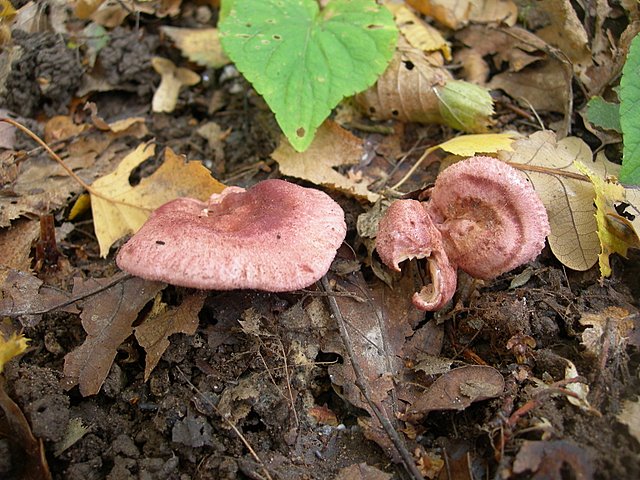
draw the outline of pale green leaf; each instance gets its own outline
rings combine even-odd
[[[386,67],[393,54],[397,36],[397,32],[391,13],[373,0],[333,0],[321,11],[316,0],[235,0],[228,14],[219,26],[222,46],[236,65],[274,112],[280,126],[294,148],[299,151],[305,150],[311,142],[317,128],[343,98],[361,91],[373,84]]]
[[[620,180],[624,183],[640,185],[640,64],[640,36],[637,35],[632,41],[623,70],[620,85],[620,119],[623,135],[624,146],[622,168],[620,172]]]
[[[590,99],[587,105],[587,118],[590,123],[597,127],[614,131],[621,132],[620,117],[620,106],[616,103],[608,102],[601,97],[597,96]]]

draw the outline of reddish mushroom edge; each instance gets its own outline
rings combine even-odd
[[[246,190],[238,187],[228,187],[222,193],[213,195],[205,202],[189,198],[179,198],[163,205],[153,212],[146,223],[119,251],[115,262],[122,270],[136,276],[180,286],[209,290],[253,289],[274,292],[291,291],[309,286],[321,278],[328,270],[346,234],[346,225],[342,208],[324,192],[299,186],[282,180],[272,179],[261,182]]]
[[[392,203],[380,222],[376,248],[381,259],[389,268],[399,271],[401,262],[408,259],[426,259],[432,281],[413,296],[413,304],[421,310],[436,310],[443,307],[454,295],[456,287],[456,268],[460,269],[477,278],[490,279],[532,260],[541,252],[550,229],[545,207],[529,182],[518,170],[492,157],[477,156],[457,163],[446,169],[438,176],[427,203],[414,200],[398,200]]]

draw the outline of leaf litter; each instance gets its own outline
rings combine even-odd
[[[471,478],[469,472],[500,472],[503,477],[559,478],[567,470],[585,478],[637,476],[634,467],[621,459],[637,454],[637,384],[627,373],[638,347],[634,241],[638,226],[638,189],[616,183],[619,165],[603,159],[617,157],[611,150],[601,151],[571,115],[582,107],[572,76],[584,94],[613,98],[609,89],[634,31],[626,16],[599,1],[584,28],[568,2],[541,2],[527,11],[512,2],[411,1],[395,19],[410,45],[404,44],[390,79],[427,68],[421,66],[426,57],[450,85],[462,79],[500,88],[484,106],[478,125],[490,129],[488,136],[457,136],[438,117],[435,125],[397,122],[434,90],[402,80],[401,88],[378,89],[374,109],[388,110],[389,123],[372,123],[367,106],[347,131],[329,123],[322,127],[309,156],[288,151],[263,103],[224,60],[215,44],[215,6],[179,2],[77,2],[75,13],[53,5],[49,11],[19,8],[16,18],[29,14],[32,33],[40,27],[34,19],[49,19],[59,35],[67,36],[65,21],[82,19],[90,38],[64,37],[87,67],[82,92],[95,104],[82,107],[52,98],[58,115],[27,120],[84,182],[95,185],[90,217],[86,196],[69,217],[70,206],[83,190],[66,172],[20,135],[1,134],[9,151],[2,154],[2,313],[13,328],[25,328],[33,347],[7,364],[7,392],[25,412],[18,436],[33,423],[35,432],[42,432],[32,399],[45,402],[50,396],[33,381],[44,373],[65,377],[55,396],[68,400],[60,419],[72,418],[89,429],[79,429],[65,444],[43,437],[31,464],[46,451],[56,476],[85,478],[84,472],[97,471],[105,478],[138,474],[164,479],[178,473],[212,478],[390,478],[389,458],[402,463],[413,478]],[[180,194],[205,198],[221,185],[193,157],[225,174],[224,184],[248,186],[265,177],[283,174],[323,187],[338,197],[350,223],[349,241],[356,254],[335,263],[329,290],[312,287],[288,294],[193,292],[117,276],[111,259],[98,258],[136,227],[134,208],[145,212]],[[444,152],[463,155],[490,153],[516,166],[528,176],[547,204],[555,232],[547,252],[520,273],[508,274],[487,284],[459,279],[460,290],[449,309],[428,316],[410,309],[410,294],[423,283],[419,261],[396,277],[380,267],[370,241],[375,237],[376,217],[395,195],[421,196],[435,177]],[[147,114],[152,105],[152,56],[166,56],[202,76],[202,83],[180,91],[171,113]],[[56,247],[70,266],[39,271],[36,251],[38,216],[53,214]],[[469,112],[438,92],[431,111],[441,118],[443,105],[460,122]],[[17,80],[29,91],[29,85],[47,89],[47,72]],[[161,146],[169,146],[162,161],[143,148],[152,135]],[[123,67],[109,69],[109,86],[100,94],[101,64]],[[0,423],[21,418],[19,410],[6,409]],[[139,41],[117,44],[118,32],[131,33]],[[611,270],[598,271],[592,267],[604,255]],[[3,31],[11,35],[13,17],[3,18]],[[140,59],[127,67],[112,55]],[[619,40],[609,29],[613,23],[624,33]],[[401,92],[386,108],[383,96]],[[135,23],[137,18],[156,18],[156,24]],[[372,217],[355,232],[355,219]],[[345,322],[342,336],[337,325],[337,311]],[[400,192],[400,185],[416,186],[417,192]],[[638,7],[623,4],[633,19]],[[0,458],[0,474],[11,471]],[[13,383],[29,393],[15,395]],[[134,49],[145,44],[148,58]],[[127,68],[139,68],[139,75],[127,75]],[[579,159],[594,176],[573,163]],[[372,449],[366,435],[384,450]],[[614,243],[630,239],[628,249]],[[203,51],[202,38],[214,46]]]

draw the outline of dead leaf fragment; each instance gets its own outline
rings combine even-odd
[[[60,306],[65,305],[70,298],[69,293],[43,284],[41,280],[29,273],[15,270],[9,270],[4,283],[0,288],[2,292],[2,300],[0,300],[0,314],[16,318],[25,326],[34,326],[40,321],[43,313],[54,310]]]
[[[448,62],[451,60],[451,52],[450,45],[438,30],[421,19],[410,9],[405,6],[392,3],[386,3],[387,7],[391,10],[394,15],[397,27],[407,40],[410,45],[427,53],[440,51]]]
[[[304,152],[298,152],[283,138],[275,151],[271,155],[278,163],[283,174],[307,180],[315,184],[330,186],[349,194],[375,202],[379,196],[367,189],[367,183],[357,175],[345,176],[334,169],[343,166],[358,165],[363,153],[362,141],[358,138],[332,121],[326,121],[320,126],[310,147]]]
[[[198,161],[186,161],[168,148],[165,152],[163,164],[151,175],[142,179],[138,185],[132,186],[129,182],[129,177],[134,169],[144,161],[154,155],[155,146],[141,143],[135,150],[125,157],[115,171],[97,180],[92,184],[92,188],[104,197],[92,195],[91,202],[95,231],[100,247],[100,256],[106,257],[112,244],[117,240],[130,233],[134,233],[143,225],[151,211],[171,200],[183,196],[206,200],[211,194],[220,192],[224,189],[223,185],[211,177],[210,172]]]
[[[483,23],[501,22],[509,25],[513,25],[517,19],[518,10],[516,4],[510,0],[483,0],[479,1],[469,0],[460,0],[456,1],[444,0],[408,0],[407,3],[420,12],[432,18],[446,26],[455,30],[465,25],[470,22]]]
[[[80,386],[80,392],[83,396],[94,395],[98,393],[108,374],[119,346],[133,333],[133,324],[136,320],[141,309],[163,288],[164,284],[157,282],[150,282],[136,277],[132,277],[116,284],[92,296],[84,303],[81,316],[83,328],[88,333],[84,343],[66,355],[64,367],[65,385],[69,389],[76,385]],[[99,287],[110,283],[112,279],[89,279],[75,283],[73,291],[73,296],[79,296],[86,291],[92,291]]]
[[[475,402],[499,396],[504,391],[504,378],[494,367],[473,365],[456,368],[442,375],[431,385],[427,391],[420,395],[410,407],[407,413],[407,418],[418,419],[432,411],[439,410],[462,410]]]
[[[213,28],[199,29],[183,28],[164,26],[160,30],[168,35],[175,43],[185,57],[199,65],[214,68],[219,68],[229,63],[230,61],[223,51],[219,39],[218,28]]]
[[[525,441],[516,456],[513,466],[513,472],[517,474],[528,472],[532,473],[531,479],[535,480],[554,479],[564,478],[565,465],[571,466],[576,479],[592,480],[594,473],[594,468],[588,452],[578,446],[563,440],[556,441]]]
[[[198,315],[207,296],[206,292],[200,291],[186,297],[177,307],[169,308],[164,305],[155,315],[156,307],[141,325],[135,328],[135,335],[138,342],[145,350],[146,354],[144,382],[148,380],[151,373],[156,366],[169,344],[169,336],[178,333],[192,335],[196,332],[199,321]]]
[[[390,480],[394,475],[382,471],[365,463],[361,463],[359,464],[354,464],[348,467],[345,467],[340,470],[334,480]]]
[[[623,403],[622,409],[617,416],[618,421],[627,426],[631,435],[640,443],[640,399],[636,399],[635,401],[625,400]]]
[[[425,57],[422,51],[408,45],[403,46],[401,41],[395,54],[386,70],[373,87],[355,96],[356,101],[367,115],[376,120],[389,119],[396,119],[403,122],[442,123],[439,100],[433,89],[438,86],[442,86],[452,79],[451,74],[445,69],[441,67],[441,63],[429,61],[429,57]]]
[[[582,333],[582,343],[586,348],[588,352],[599,358],[602,348],[606,345],[622,353],[626,347],[628,338],[634,327],[634,323],[630,314],[626,309],[620,307],[613,306],[605,308],[602,312],[584,313],[579,320],[580,324],[587,327]]]

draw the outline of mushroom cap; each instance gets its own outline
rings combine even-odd
[[[413,297],[413,302],[416,307],[422,310],[436,310],[443,307],[454,295],[457,281],[455,267],[450,262],[445,250],[440,231],[436,228],[423,203],[415,200],[397,200],[391,204],[380,221],[378,233],[376,239],[376,249],[382,261],[389,267],[400,272],[400,263],[406,260],[415,258],[420,260],[426,257],[431,277],[431,284],[423,286],[420,292],[416,292]]]
[[[243,289],[255,289],[275,292],[295,290],[311,285],[327,272],[334,257],[346,234],[346,225],[342,208],[323,192],[274,179],[261,182],[247,190],[236,187],[229,187],[219,194],[213,194],[207,203],[188,198],[176,199],[158,208],[143,226],[119,251],[116,261],[121,269],[136,276],[191,288],[220,290]]]
[[[448,167],[436,179],[427,208],[442,235],[449,258],[461,269],[477,278],[491,279],[535,258],[544,247],[546,237],[550,232],[546,209],[530,183],[519,171],[503,162],[491,157],[476,156]]]

